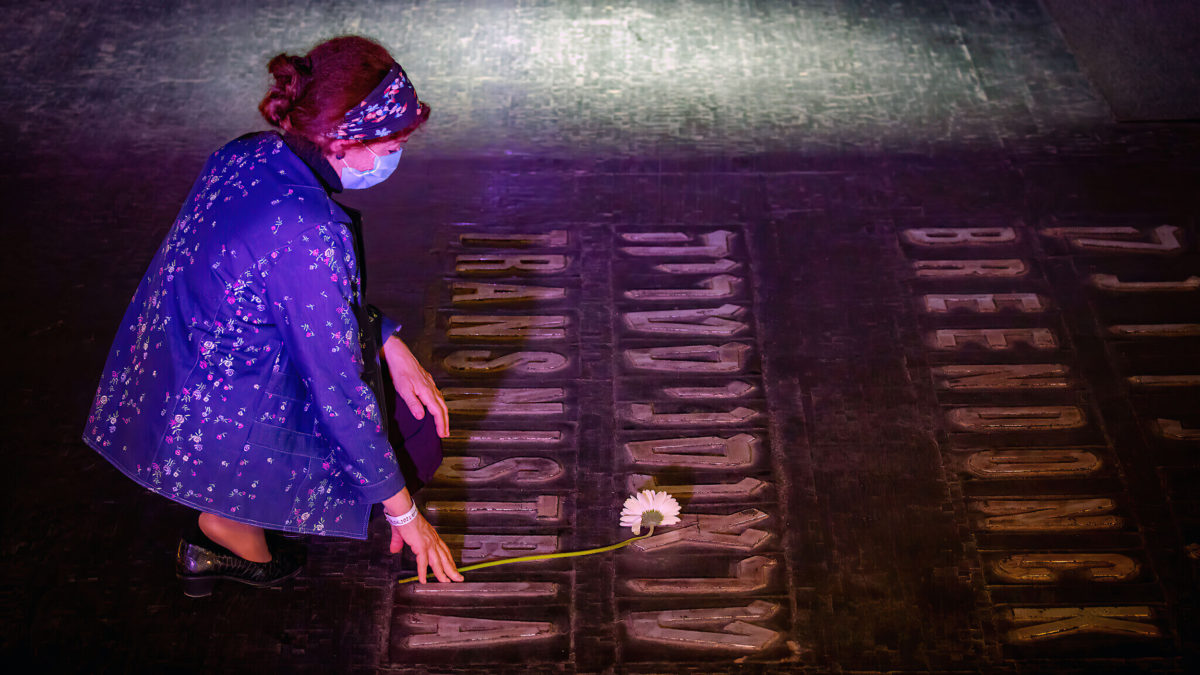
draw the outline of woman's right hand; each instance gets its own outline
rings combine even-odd
[[[464,577],[458,572],[449,548],[421,513],[414,520],[400,527],[391,526],[392,533],[389,551],[393,554],[399,553],[404,545],[408,545],[416,557],[419,583],[427,583],[427,568],[432,570],[435,576],[440,582],[463,581]]]

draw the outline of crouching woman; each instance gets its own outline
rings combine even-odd
[[[447,408],[434,383],[396,333],[398,327],[364,304],[362,235],[359,214],[332,199],[339,191],[379,185],[395,168],[406,140],[430,115],[407,76],[383,47],[362,37],[342,37],[319,44],[305,56],[277,55],[267,66],[275,81],[259,110],[277,130],[246,135],[212,153],[136,291],[111,350],[85,430],[84,440],[133,480],[156,493],[201,512],[179,544],[176,565],[187,595],[206,596],[220,579],[267,587],[297,574],[303,562],[303,549],[275,532],[365,537],[372,503],[381,503],[391,526],[391,552],[410,546],[424,582],[428,568],[440,581],[461,580],[447,546],[416,508],[410,490],[431,477],[441,459],[440,439],[449,433]],[[395,393],[395,425],[390,440],[383,410],[387,380]]]

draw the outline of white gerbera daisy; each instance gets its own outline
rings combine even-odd
[[[635,535],[640,535],[642,526],[673,525],[679,523],[680,506],[676,500],[666,492],[650,490],[643,490],[635,495],[628,498],[624,503],[620,521],[621,527],[630,527]]]

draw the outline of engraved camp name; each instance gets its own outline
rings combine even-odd
[[[963,480],[972,480],[971,496],[965,499],[970,528],[988,536],[984,559],[987,582],[994,585],[1034,585],[1048,588],[1047,605],[998,608],[1005,643],[1012,645],[1052,645],[1062,637],[1084,635],[1131,639],[1161,637],[1161,624],[1149,605],[1118,606],[1079,604],[1079,590],[1069,596],[1076,606],[1056,605],[1053,590],[1058,585],[1134,583],[1143,569],[1137,552],[1113,550],[1072,550],[1077,536],[1103,537],[1134,527],[1114,495],[1087,493],[1088,481],[1112,474],[1104,447],[1061,446],[1062,434],[1089,428],[1089,410],[1056,396],[1085,386],[1065,358],[1061,336],[1047,326],[1055,310],[1050,294],[1037,287],[1036,265],[1027,259],[993,254],[1015,250],[1029,239],[1016,227],[932,227],[903,229],[899,237],[909,255],[917,311],[938,323],[923,335],[925,348],[939,360],[928,370],[938,396],[945,399],[943,410],[946,427],[981,440],[978,446],[943,452],[943,458]],[[1182,246],[1178,227],[1151,228],[1047,228],[1037,233],[1045,241],[1059,241],[1077,252],[1138,255],[1175,253]],[[1106,293],[1185,293],[1200,281],[1158,282],[1123,281],[1112,275],[1094,274],[1088,282]],[[1191,324],[1120,324],[1108,328],[1109,336],[1127,339],[1191,336]],[[1017,486],[1051,480],[1075,482],[1071,494],[1005,493]],[[1152,376],[1132,383],[1141,386],[1184,386],[1175,377]],[[1047,544],[1042,550],[1022,550],[1007,544],[1027,541],[1032,534]],[[1042,326],[1005,326],[1005,317],[1027,315]],[[992,445],[989,439],[1022,438],[1021,446]],[[973,323],[954,326],[959,316]]]
[[[626,428],[641,430],[615,445],[615,459],[630,492],[646,489],[663,490],[688,505],[707,504],[721,513],[683,513],[680,522],[632,545],[641,555],[657,556],[660,561],[651,577],[632,575],[617,585],[623,595],[639,598],[682,597],[706,600],[694,610],[675,602],[670,610],[636,611],[624,615],[625,635],[630,644],[739,656],[769,650],[780,643],[783,633],[774,621],[781,613],[781,603],[759,599],[742,605],[721,605],[716,598],[777,593],[785,576],[783,560],[763,553],[775,547],[780,537],[769,513],[777,495],[771,482],[747,473],[761,471],[769,455],[764,451],[765,431],[738,433],[729,427],[762,427],[767,413],[762,403],[763,385],[754,369],[757,346],[751,316],[748,262],[738,250],[738,233],[730,229],[687,231],[664,228],[658,231],[617,231],[616,248],[632,275],[619,279],[613,295],[619,309],[617,390],[652,399],[616,401],[615,413]],[[729,567],[726,575],[699,577],[687,562],[692,553],[728,555]],[[624,386],[625,378],[638,378],[635,385]],[[686,471],[687,481],[670,479]]]
[[[449,345],[436,351],[437,364],[449,379],[439,383],[454,427],[445,442],[447,456],[431,481],[431,495],[423,501],[424,512],[435,522],[457,524],[461,530],[441,532],[459,565],[561,551],[560,535],[494,531],[499,527],[553,532],[569,524],[572,512],[563,490],[573,473],[575,408],[569,388],[544,386],[540,378],[567,373],[577,359],[578,314],[569,309],[580,258],[573,232],[563,228],[540,232],[469,232],[457,234],[452,242],[454,274],[439,321],[441,336]],[[535,648],[566,639],[569,622],[564,619],[571,587],[552,582],[511,579],[403,587],[415,606],[460,605],[454,612],[422,611],[398,613],[396,645],[412,653],[446,650],[486,652],[509,644]],[[496,600],[536,602],[542,615],[558,618],[531,620],[528,612],[498,612],[485,608]],[[485,376],[490,387],[473,385]]]
[[[1141,300],[1153,301],[1168,314],[1154,317],[1140,311],[1122,321],[1118,312],[1101,334],[1108,340],[1133,346],[1178,345],[1184,353],[1200,334],[1200,326],[1193,311],[1200,285],[1194,261],[1182,260],[1190,268],[1182,272],[1177,265],[1142,265],[1158,278],[1151,280],[1106,272],[1102,263],[1082,282],[1100,295],[1101,302],[1112,302],[1115,308],[1128,307]],[[1171,622],[1148,606],[1105,606],[1070,608],[1069,613],[1046,618],[1044,608],[1014,608],[1013,627],[1007,632],[1008,640],[1027,644],[1056,639],[1060,635],[1088,633],[1134,639],[1162,638]],[[1132,256],[1173,256],[1187,249],[1180,227],[1161,225],[1151,229],[1130,227],[1054,228],[1042,231],[1048,237],[1066,241],[1077,252]],[[1172,390],[1200,387],[1200,374],[1184,359],[1177,373],[1128,373],[1124,381],[1139,394],[1155,392],[1161,396],[1145,398],[1151,405],[1138,413],[1153,443],[1171,446],[1200,444],[1200,430],[1194,420],[1176,419],[1177,408],[1168,416],[1153,406],[1171,399]],[[1137,578],[1139,565],[1132,556],[1093,561],[1096,567],[1080,571],[1096,584]],[[1175,270],[1166,274],[1159,273],[1158,267]],[[1166,473],[1170,470],[1159,465],[1158,472]],[[1172,316],[1171,308],[1181,313]]]

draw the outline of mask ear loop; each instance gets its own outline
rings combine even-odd
[[[370,147],[362,141],[358,140],[359,143],[370,153],[376,157],[381,157],[372,151]]]
[[[382,159],[382,157],[373,152],[369,146],[360,140],[357,141],[371,154],[377,159]],[[346,167],[356,171],[359,171],[348,164],[345,160],[345,153],[334,156],[338,159],[341,160]],[[367,171],[369,172],[375,170],[375,166]]]
[[[369,146],[368,146],[360,140],[357,141],[372,154],[378,156],[371,150]],[[346,156],[344,152],[342,153],[335,154],[335,159],[344,160]]]

